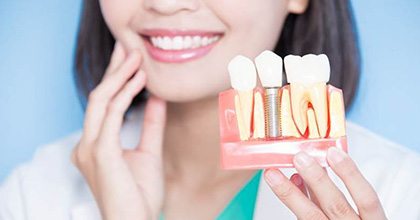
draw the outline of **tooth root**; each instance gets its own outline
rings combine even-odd
[[[315,118],[315,113],[313,109],[311,107],[307,112],[308,121],[309,133],[309,138],[313,139],[314,138],[320,138],[320,136],[317,125],[317,122]]]
[[[281,114],[280,112],[281,121],[280,119],[281,124],[282,136],[287,137],[301,137],[301,136],[298,131],[293,120],[291,108],[290,102],[291,104],[289,91],[288,89],[284,89],[282,93],[281,100]]]
[[[237,95],[235,95],[235,100],[234,98],[235,105],[235,109],[237,121],[238,128],[239,132],[240,140],[248,140],[249,134],[247,131],[243,118],[242,110],[240,103],[239,96]]]
[[[329,100],[330,120],[330,131],[329,136],[332,137],[340,137],[345,136],[345,113],[344,106],[343,97],[341,93],[337,91],[332,91],[330,94]]]
[[[318,130],[321,137],[326,137],[328,128],[328,111],[327,94],[327,90],[326,83],[317,83],[312,85],[311,84],[309,95],[310,93],[310,97],[311,103],[315,112],[316,120],[318,126]]]
[[[308,108],[308,98],[306,94],[306,89],[304,85],[298,84],[290,84],[291,100],[291,105],[293,116],[294,121],[299,131],[302,136],[305,132],[307,127],[307,117],[306,113]]]
[[[238,93],[238,102],[241,113],[241,117],[243,129],[243,136],[246,138],[244,139],[241,138],[241,140],[247,140],[250,136],[250,131],[252,115],[253,94],[253,90],[248,90],[250,91],[237,91]]]
[[[260,92],[256,92],[254,95],[254,106],[253,123],[254,125],[253,138],[264,138],[265,136],[265,125],[264,112],[262,95]]]

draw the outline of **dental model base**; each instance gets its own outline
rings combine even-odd
[[[249,59],[243,56],[237,56],[230,63],[228,68],[233,89],[219,93],[219,110],[222,168],[227,169],[259,169],[271,167],[293,167],[293,158],[299,151],[304,151],[315,158],[323,166],[328,166],[326,159],[326,153],[329,147],[337,147],[347,152],[347,140],[345,134],[345,113],[342,90],[326,84],[329,80],[330,68],[327,56],[310,54],[302,57],[290,55],[284,59],[284,63],[288,85],[282,86],[282,75],[283,65],[281,57],[269,51],[264,51],[255,60],[255,64]],[[262,87],[256,86],[257,71]]]

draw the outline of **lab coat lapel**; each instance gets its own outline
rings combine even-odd
[[[294,219],[296,218],[294,214],[278,199],[269,186],[265,181],[263,175],[260,181],[255,208],[254,215],[254,220],[269,220],[274,219],[272,220],[283,219]],[[289,179],[291,175],[296,172],[294,169],[282,169],[282,171]]]
[[[96,204],[97,203],[94,200],[88,201],[77,204],[71,209],[71,220],[101,220],[101,217],[99,209]]]

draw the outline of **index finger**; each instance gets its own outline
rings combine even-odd
[[[127,54],[124,49],[122,44],[118,41],[116,41],[114,47],[110,60],[109,64],[106,70],[103,78],[107,77],[113,73],[123,62],[127,55]]]

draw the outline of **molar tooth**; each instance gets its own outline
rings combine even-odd
[[[291,55],[285,57],[285,66],[288,82],[290,83],[291,95],[291,101],[293,117],[298,128],[301,134],[304,134],[308,125],[307,111],[309,103],[312,104],[315,115],[319,133],[321,137],[325,137],[328,129],[328,116],[327,93],[327,89],[326,84],[329,80],[330,70],[329,62],[327,56],[323,54],[319,55],[308,54],[302,57]]]

